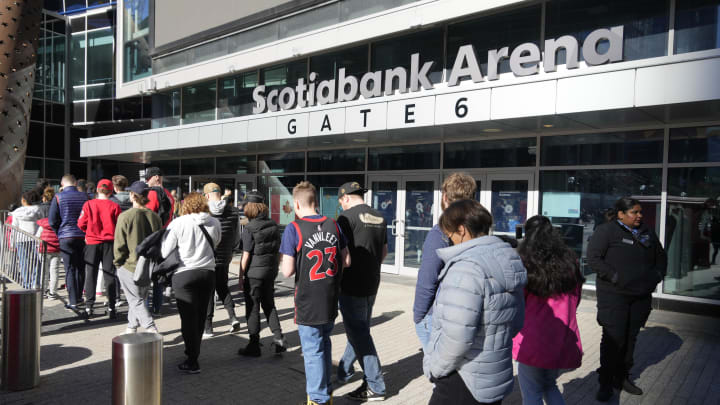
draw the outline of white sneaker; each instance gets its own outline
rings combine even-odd
[[[135,328],[128,328],[130,327],[126,328],[124,333],[122,334],[133,334],[137,332],[137,329]]]
[[[146,332],[158,334],[160,334],[156,326],[152,326],[152,327],[146,329]]]
[[[229,331],[229,333],[234,333],[239,332],[240,328],[240,321],[236,319],[237,320],[232,321]]]

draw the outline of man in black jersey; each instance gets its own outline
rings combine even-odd
[[[356,182],[350,182],[342,185],[339,190],[338,199],[343,211],[338,220],[339,227],[348,240],[348,248],[353,259],[352,267],[344,268],[339,303],[348,340],[345,352],[338,365],[338,380],[346,382],[355,374],[353,364],[357,359],[364,373],[361,386],[347,395],[351,399],[364,402],[381,401],[385,399],[385,385],[378,356],[370,331],[370,324],[373,307],[380,282],[380,272],[382,263],[388,251],[387,240],[387,224],[381,213],[364,203],[363,196],[365,190]]]
[[[330,335],[338,312],[338,302],[342,267],[350,267],[350,257],[343,234],[334,220],[317,214],[316,209],[316,189],[310,182],[302,181],[293,190],[294,210],[298,219],[287,226],[283,234],[280,250],[282,256],[280,267],[285,277],[295,276],[295,321],[298,327],[304,359],[306,379],[307,405],[329,404],[333,395],[330,381],[332,367]]]

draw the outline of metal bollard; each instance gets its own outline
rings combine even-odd
[[[39,384],[40,376],[40,346],[41,324],[41,290],[15,290],[13,291],[5,291],[2,296],[3,317],[2,334],[2,370],[1,377],[3,390],[18,391],[34,388]]]
[[[117,405],[148,405],[161,404],[162,400],[163,335],[152,333],[132,333],[116,336],[112,341],[112,365],[113,369],[112,384],[112,404]]]

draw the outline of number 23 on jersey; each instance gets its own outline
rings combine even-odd
[[[337,260],[336,262],[337,249],[336,245],[331,247],[326,247],[323,252],[319,249],[315,249],[308,252],[305,256],[310,260],[315,260],[309,273],[310,281],[314,281],[323,279],[327,277],[334,277],[337,273]],[[325,259],[327,256],[327,262]]]

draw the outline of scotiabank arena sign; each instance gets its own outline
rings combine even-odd
[[[428,61],[420,65],[420,53],[411,55],[410,71],[403,67],[365,73],[361,78],[345,74],[345,68],[339,69],[337,79],[316,81],[318,75],[314,72],[310,74],[307,82],[303,77],[299,79],[296,86],[270,90],[266,94],[266,85],[257,86],[253,92],[253,114],[313,106],[339,103],[355,100],[360,96],[366,99],[392,95],[396,90],[400,93],[415,92],[433,89],[433,85],[428,76],[436,62]],[[487,71],[483,73],[480,68],[473,45],[467,45],[460,47],[451,69],[446,77],[447,86],[457,86],[462,79],[469,79],[476,83],[499,79],[499,64],[507,58],[512,72],[517,78],[538,73],[541,68],[546,72],[554,72],[557,68],[556,58],[560,48],[565,50],[565,64],[567,69],[579,68],[579,42],[574,36],[563,36],[556,39],[545,40],[544,55],[535,43],[524,43],[511,50],[507,47],[487,51]],[[622,60],[623,48],[623,26],[593,30],[582,43],[582,55],[587,66],[594,66]],[[393,90],[393,82],[397,88]]]

